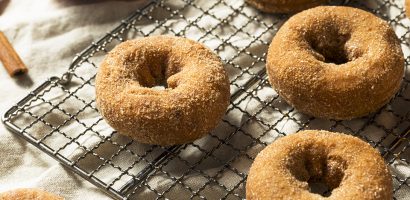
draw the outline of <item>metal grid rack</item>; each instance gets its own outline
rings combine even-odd
[[[365,140],[380,151],[388,163],[392,172],[395,199],[405,199],[410,189],[409,141],[408,136],[410,124],[410,78],[408,69],[410,32],[408,20],[403,11],[403,1],[391,0],[377,0],[341,2],[332,4],[346,4],[368,10],[387,20],[393,26],[402,42],[406,57],[406,73],[400,93],[386,106],[370,116],[350,121],[321,120],[301,114],[285,103],[281,99],[269,85],[264,71],[266,51],[271,40],[278,28],[290,16],[262,14],[242,1],[232,0],[223,1],[219,0],[164,0],[151,2],[121,22],[119,26],[76,56],[67,73],[61,77],[52,77],[7,111],[3,117],[3,121],[8,128],[79,175],[105,191],[115,199],[245,199],[245,182],[249,168],[258,152],[279,137],[305,129],[323,129],[343,132],[357,136]],[[230,76],[232,97],[230,105],[223,120],[211,134],[190,144],[170,147],[152,146],[138,143],[118,134],[108,126],[98,113],[94,98],[94,79],[99,64],[106,53],[123,40],[159,34],[170,34],[187,37],[202,42],[220,55]]]

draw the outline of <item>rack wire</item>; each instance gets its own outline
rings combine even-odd
[[[347,121],[323,120],[304,115],[286,104],[268,84],[265,72],[265,60],[267,48],[276,31],[289,16],[262,14],[242,1],[232,0],[164,0],[151,2],[121,22],[119,26],[76,56],[69,69],[62,77],[52,77],[7,111],[2,118],[6,127],[70,169],[117,199],[245,199],[245,183],[249,168],[258,152],[278,138],[305,129],[322,129],[342,132],[360,137],[379,150],[388,163],[392,173],[395,199],[408,199],[410,188],[409,141],[408,137],[410,124],[409,51],[410,32],[408,20],[405,16],[403,9],[404,2],[395,0],[366,0],[332,3],[338,5],[345,4],[367,10],[387,20],[399,37],[406,56],[406,71],[401,90],[390,103],[375,113],[363,118]],[[141,144],[119,134],[107,125],[98,113],[95,102],[94,89],[95,74],[102,59],[114,46],[125,40],[159,34],[169,34],[187,37],[201,42],[217,52],[223,61],[230,78],[232,98],[225,116],[217,128],[208,135],[192,143],[180,146],[164,147]]]

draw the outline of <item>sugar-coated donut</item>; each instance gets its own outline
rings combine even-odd
[[[409,18],[410,16],[410,0],[405,0],[405,7],[404,5],[405,9],[405,12],[407,17]]]
[[[169,36],[152,36],[123,42],[113,49],[102,62],[96,78],[96,100],[99,111],[106,121],[121,134],[127,135],[136,140],[143,143],[162,145],[166,146],[190,142],[205,135],[211,131],[221,119],[229,105],[230,93],[229,79],[218,56],[200,43],[184,38]],[[159,85],[164,85],[165,89],[154,88]]]
[[[320,5],[324,3],[328,2],[328,0],[246,0],[249,4],[255,7],[260,10],[270,13],[294,13],[300,11]]]
[[[267,57],[267,70],[271,84],[283,99],[300,111],[319,118],[342,119],[349,119],[366,115],[377,110],[388,102],[398,90],[404,73],[404,58],[398,38],[386,22],[368,12],[355,8],[339,6],[320,6],[299,13],[290,18],[280,29],[270,44]]]
[[[248,200],[294,199],[305,200],[327,199],[330,200],[351,200],[355,199],[368,200],[391,200],[393,193],[392,179],[389,171],[383,159],[378,152],[367,143],[355,137],[339,133],[324,131],[309,130],[300,132],[280,138],[268,146],[258,154],[250,169],[246,185],[246,196]],[[324,197],[320,194],[310,192],[309,187],[309,183],[324,183],[331,191],[330,196]]]
[[[24,188],[20,189],[17,189],[8,191],[1,193],[0,194],[0,200],[63,200],[63,198],[53,194],[43,191],[39,189],[29,188]]]

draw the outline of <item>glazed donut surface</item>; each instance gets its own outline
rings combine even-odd
[[[290,18],[279,30],[269,47],[267,59],[267,70],[271,84],[283,99],[300,111],[319,118],[342,119],[350,119],[363,116],[375,111],[387,103],[399,89],[404,71],[404,58],[399,41],[394,32],[387,23],[370,13],[356,8],[337,6],[320,6],[299,13]]]
[[[229,105],[230,95],[229,80],[220,60],[213,52],[201,44],[188,39],[170,36],[153,36],[124,42],[113,49],[103,61],[96,78],[96,100],[99,111],[106,121],[121,134],[129,136],[135,140],[144,143],[162,145],[166,146],[190,142],[203,136],[211,131],[221,119]],[[165,85],[165,89],[154,88],[159,85]]]
[[[324,3],[328,2],[328,0],[246,0],[249,4],[255,7],[260,10],[270,13],[294,13],[300,11],[320,5]]]
[[[280,138],[268,146],[258,154],[250,169],[246,185],[246,196],[248,200],[289,199],[312,200],[320,199],[337,200],[351,200],[355,199],[368,200],[391,200],[393,195],[392,188],[392,179],[383,159],[378,152],[365,142],[355,137],[338,133],[323,131],[310,130],[300,132]],[[309,182],[322,182],[331,190],[331,194],[325,198],[319,194],[309,192]]]

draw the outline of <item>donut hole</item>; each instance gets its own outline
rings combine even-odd
[[[325,148],[315,147],[311,147],[309,148],[305,148],[301,150],[296,151],[296,154],[293,154],[292,157],[293,162],[289,162],[287,166],[293,176],[299,181],[305,183],[309,192],[320,195],[323,197],[327,197],[331,196],[332,191],[339,186],[344,176],[344,172],[346,168],[346,162],[341,157],[337,156],[328,155]]]
[[[319,54],[318,59],[326,63],[333,63],[337,65],[348,63],[350,61],[351,61],[349,57],[348,51],[345,50],[345,45],[349,37],[348,35],[336,35],[338,34],[327,37],[321,38],[313,37],[309,43],[311,48],[314,49],[312,50],[318,54]]]
[[[170,58],[167,52],[157,52],[149,52],[141,58],[141,56],[137,56],[131,53],[125,60],[125,66],[127,67],[127,71],[131,71],[132,75],[132,79],[136,81],[140,87],[149,88],[155,90],[161,90],[172,89],[176,87],[178,83],[175,81],[170,81],[174,75],[176,75],[181,72],[181,67],[179,63],[169,62]],[[135,67],[138,63],[144,67]],[[132,70],[132,68],[136,68],[136,70]]]
[[[139,81],[141,85],[141,86],[149,88],[156,90],[164,90],[168,88],[166,73],[166,67],[162,66],[150,65],[151,66],[147,66],[147,70],[142,74],[141,75],[143,81]]]
[[[309,192],[316,194],[318,194],[322,196],[323,197],[327,197],[331,196],[332,191],[333,190],[329,188],[326,183],[320,181],[314,180],[309,180],[308,183],[309,188]]]
[[[153,88],[151,89],[158,90],[164,90],[168,87],[165,85],[157,85],[150,88]]]
[[[153,76],[151,77],[147,77],[147,79],[152,79],[149,81],[147,81],[140,85],[147,88],[150,88],[154,90],[165,90],[169,87],[168,86],[166,79],[163,77],[162,76],[158,77],[151,74]]]
[[[349,46],[348,42],[351,38],[350,31],[346,31],[346,28],[342,29],[333,25],[336,23],[331,23],[329,24],[325,24],[314,30],[309,31],[305,36],[309,47],[314,56],[319,60],[326,63],[332,63],[338,65],[345,64],[354,60],[361,56],[362,54],[359,50],[359,48],[351,47]]]

